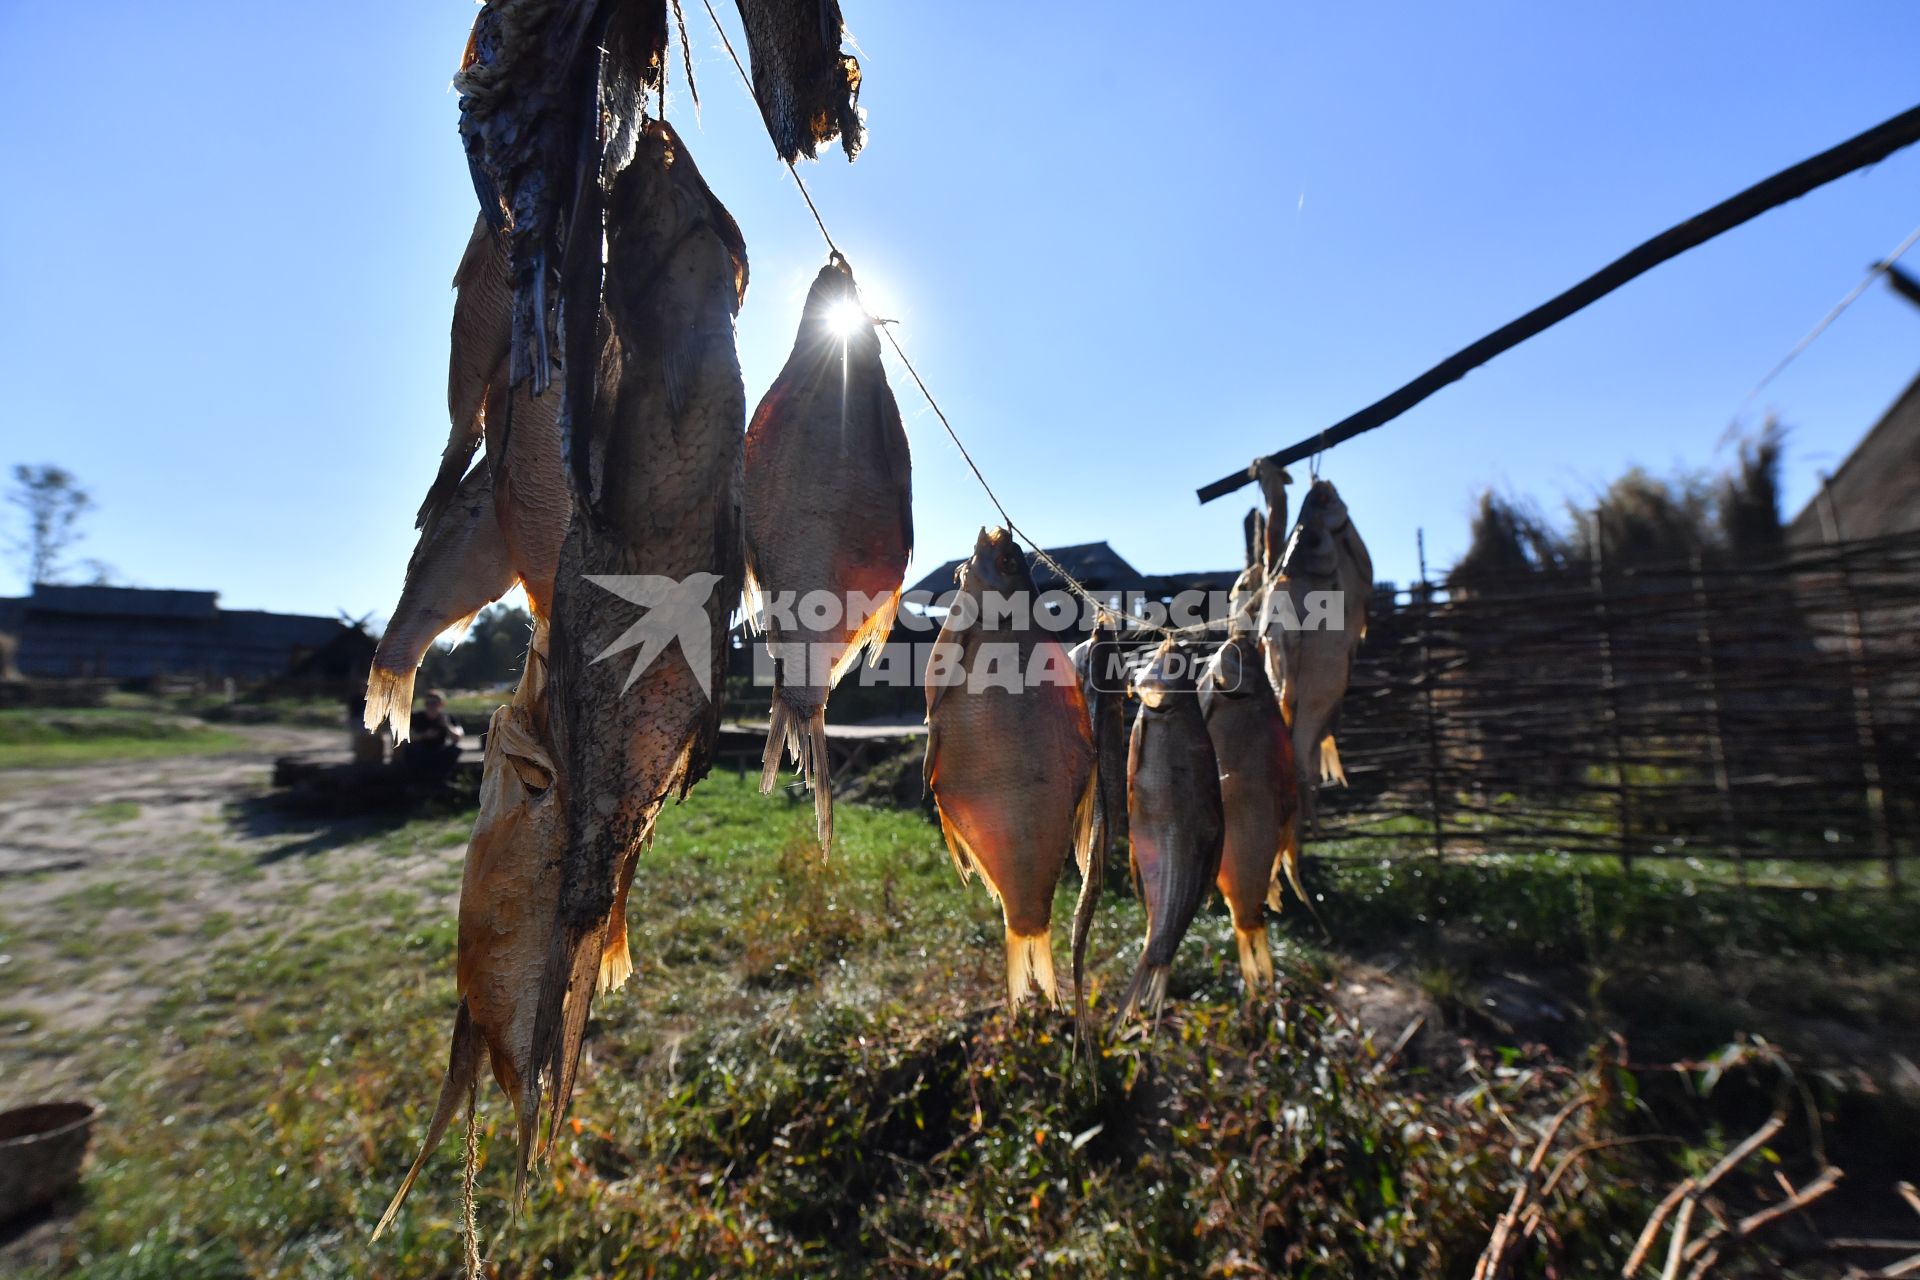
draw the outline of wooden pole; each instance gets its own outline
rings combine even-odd
[[[1605,583],[1605,526],[1602,508],[1594,511],[1593,562],[1591,584],[1594,596],[1601,662],[1602,689],[1605,700],[1604,716],[1615,785],[1619,856],[1623,872],[1631,874],[1633,864],[1632,815],[1621,729],[1621,712]]]
[[[1465,348],[1372,405],[1267,459],[1277,466],[1286,466],[1392,421],[1452,382],[1665,262],[1757,216],[1920,141],[1920,107],[1915,107],[1853,138],[1774,175],[1649,240],[1547,302]],[[1223,497],[1254,481],[1256,463],[1198,489],[1201,504]]]
[[[1701,656],[1709,715],[1709,741],[1713,775],[1725,840],[1735,859],[1737,880],[1743,900],[1748,890],[1748,872],[1745,856],[1745,842],[1738,824],[1731,787],[1724,732],[1723,712],[1711,626],[1711,616],[1701,554],[1696,549],[1691,556],[1692,584],[1696,617],[1696,641]]]
[[[1429,581],[1422,528],[1416,532],[1420,581],[1416,589],[1418,598],[1425,730],[1428,758],[1428,793],[1434,857],[1444,861],[1445,831],[1441,799],[1440,756],[1430,629],[1432,587]]]
[[[1824,536],[1837,555],[1845,610],[1845,637],[1853,699],[1856,740],[1860,753],[1860,766],[1876,856],[1882,860],[1889,889],[1898,894],[1902,887],[1898,855],[1890,832],[1869,674],[1867,670],[1863,621],[1854,587],[1849,559],[1828,475],[1822,473],[1820,494],[1821,514]]]

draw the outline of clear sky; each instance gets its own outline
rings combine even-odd
[[[852,167],[835,152],[804,171],[879,314],[887,314],[1018,522],[1050,545],[1105,539],[1149,573],[1235,564],[1243,499],[1197,507],[1193,488],[1349,413],[1645,238],[1768,174],[1915,104],[1920,4],[1610,0],[1575,3],[943,3],[842,0],[863,57],[871,145]],[[448,84],[474,10],[470,0],[342,0],[326,5],[0,2],[0,463],[58,462],[92,486],[100,506],[83,549],[139,585],[219,589],[229,607],[386,614],[414,540],[411,518],[444,440],[448,282],[475,213]],[[1752,384],[1920,218],[1920,148],[1808,196],[1659,270],[1326,460],[1386,578],[1410,578],[1419,526],[1437,564],[1461,550],[1473,493],[1491,483],[1558,505],[1638,462],[1657,470],[1725,464],[1722,435]],[[701,7],[688,6],[703,111],[676,85],[669,112],[747,236],[754,277],[739,332],[750,404],[777,372],[823,249]],[[1920,312],[1876,287],[1746,412],[1777,411],[1792,429],[1788,493],[1796,507],[1920,368]],[[894,375],[915,452],[918,571],[966,551],[991,509],[903,375]]]

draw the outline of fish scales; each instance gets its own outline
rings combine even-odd
[[[982,608],[960,605],[950,612],[935,645],[934,664],[951,657],[959,681],[943,681],[930,669],[927,688],[929,729],[925,776],[950,853],[964,881],[978,873],[1001,903],[1006,938],[1009,1003],[1016,1006],[1035,994],[1053,1005],[1060,1003],[1050,949],[1053,894],[1070,852],[1082,851],[1092,836],[1095,783],[1094,750],[1087,708],[1065,647],[1033,618],[989,618]],[[980,605],[988,594],[1037,601],[1025,554],[1007,530],[981,531],[973,556],[961,570],[959,592]],[[1016,671],[1017,689],[983,678],[995,668]],[[1050,678],[1028,678],[1034,672],[1051,672]]]
[[[541,982],[535,1042],[549,1086],[549,1144],[570,1098],[588,1011],[603,972],[624,966],[624,903],[637,855],[664,801],[704,776],[717,733],[719,704],[707,695],[723,688],[727,624],[742,582],[741,459],[745,406],[732,326],[746,283],[745,251],[736,225],[704,183],[676,132],[654,120],[609,192],[603,357],[590,373],[591,399],[575,399],[579,369],[569,378],[568,443],[575,503],[557,577],[553,639],[554,723],[567,817],[567,860],[553,944]],[[695,624],[645,646],[621,648],[640,611],[618,594],[665,581],[682,596],[656,598],[647,618],[672,620],[678,599]]]
[[[861,72],[858,59],[841,51],[843,23],[839,0],[738,0],[737,6],[746,32],[754,95],[778,154],[787,162],[816,157],[818,149],[838,136],[850,162],[864,143],[864,117],[858,106]]]
[[[1287,593],[1295,618],[1310,619],[1314,593],[1340,592],[1341,610],[1326,626],[1309,629],[1284,628],[1276,621],[1268,637],[1269,672],[1275,678],[1291,733],[1304,810],[1313,814],[1313,786],[1320,781],[1346,783],[1336,741],[1339,707],[1349,682],[1353,657],[1366,632],[1368,599],[1372,589],[1372,562],[1346,507],[1331,482],[1316,479],[1309,490],[1277,576],[1268,589]]]
[[[1219,874],[1224,829],[1217,761],[1200,706],[1187,655],[1171,640],[1164,643],[1134,684],[1142,704],[1130,740],[1128,771],[1129,823],[1133,874],[1147,908],[1148,928],[1143,952],[1121,1007],[1122,1021],[1138,1008],[1155,1017],[1164,1001],[1173,956]]]
[[[832,844],[832,797],[824,714],[832,687],[868,652],[877,653],[892,628],[912,547],[910,450],[897,406],[885,379],[878,337],[859,302],[853,273],[837,255],[820,272],[809,292],[793,351],[749,423],[745,445],[746,551],[749,591],[765,601],[797,602],[816,592],[831,598],[832,611],[823,615],[798,607],[768,613],[767,643],[776,660],[769,732],[763,760],[762,792],[772,791],[783,749],[791,754],[815,797],[817,835],[824,851]]]
[[[1217,884],[1231,912],[1243,979],[1250,989],[1270,989],[1274,979],[1265,912],[1282,907],[1281,876],[1288,878],[1301,898],[1298,873],[1298,787],[1290,735],[1265,669],[1258,639],[1248,630],[1235,631],[1215,654],[1202,678],[1202,711],[1219,768],[1224,827],[1223,844]]]

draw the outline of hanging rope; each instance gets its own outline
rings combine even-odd
[[[1001,524],[1030,547],[1034,558],[1058,578],[1070,594],[1131,624],[1133,628],[1169,638],[1226,626],[1225,622],[1200,624],[1184,628],[1170,628],[1111,605],[1090,591],[1016,523],[981,470],[901,344],[889,322],[875,322],[1001,519]],[[824,220],[793,160],[781,158],[832,255],[846,261]],[[701,0],[750,98],[754,96],[751,78],[713,8],[711,0]]]
[[[1873,283],[1890,270],[1895,262],[1920,241],[1920,227],[1916,227],[1888,256],[1870,268],[1860,282],[1841,299],[1745,396],[1735,414],[1736,419],[1758,395],[1768,385],[1833,324]]]

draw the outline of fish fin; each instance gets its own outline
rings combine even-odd
[[[1319,751],[1319,764],[1321,781],[1325,783],[1334,783],[1344,787],[1348,784],[1340,758],[1335,737],[1331,733],[1321,740]]]
[[[606,921],[581,933],[565,927],[555,933],[540,979],[533,1036],[534,1058],[546,1083],[546,1132],[536,1140],[539,1156],[548,1156],[558,1138],[576,1080],[581,1049],[605,943]]]
[[[1050,927],[1034,935],[1021,935],[1008,928],[1005,933],[1009,1006],[1016,1009],[1026,1000],[1036,998],[1043,1000],[1057,1009],[1062,1005],[1052,960]]]
[[[1137,1010],[1157,1020],[1165,999],[1171,965],[1150,965],[1143,954],[1121,1003],[1120,1012],[1114,1021],[1116,1029]]]
[[[440,1142],[459,1107],[463,1094],[471,1098],[480,1062],[480,1042],[466,1003],[463,999],[457,1011],[450,1047],[448,1064],[437,1103],[420,1151],[372,1234],[371,1240],[377,1240],[391,1224],[408,1196],[428,1158]]]
[[[368,732],[378,733],[384,722],[391,720],[394,741],[403,743],[409,740],[411,711],[417,667],[402,671],[392,670],[375,665],[370,668],[366,692],[366,703],[363,723]]]
[[[833,834],[831,763],[826,733],[825,704],[815,707],[803,717],[801,710],[791,705],[776,691],[770,707],[769,729],[763,756],[760,789],[763,795],[771,793],[777,783],[779,766],[784,754],[790,753],[795,760],[798,774],[814,794],[816,834],[824,854],[830,852]]]
[[[602,948],[595,991],[602,994],[619,990],[632,974],[633,969],[628,941],[626,916],[627,900],[631,882],[630,878],[622,881],[617,887],[615,898],[608,919],[606,938]]]
[[[1267,924],[1263,922],[1249,929],[1242,929],[1236,926],[1234,930],[1238,951],[1239,966],[1244,983],[1249,993],[1272,990],[1274,986],[1274,971],[1270,948]]]
[[[1266,901],[1267,908],[1277,913],[1284,910],[1283,876],[1292,886],[1296,895],[1303,901],[1307,901],[1299,880],[1299,818],[1297,813],[1284,824],[1281,842],[1273,866]]]
[[[792,731],[793,710],[776,693],[770,705],[768,733],[763,751],[762,772],[759,789],[762,795],[771,794],[777,784],[780,765],[788,747]]]
[[[964,885],[968,883],[979,867],[978,861],[965,839],[947,817],[936,796],[935,807],[947,848]],[[987,881],[991,889],[991,881]]]
[[[868,662],[877,662],[893,627],[903,594],[903,588],[896,588],[889,599],[865,619],[845,650],[832,666],[829,675],[829,687],[836,687],[846,672],[857,666],[863,654]]]
[[[1088,784],[1075,811],[1075,855],[1083,879],[1072,924],[1071,947],[1076,1033],[1083,1034],[1085,1030],[1085,956],[1103,879],[1106,849],[1105,824],[1101,813],[1098,761],[1089,770]]]

